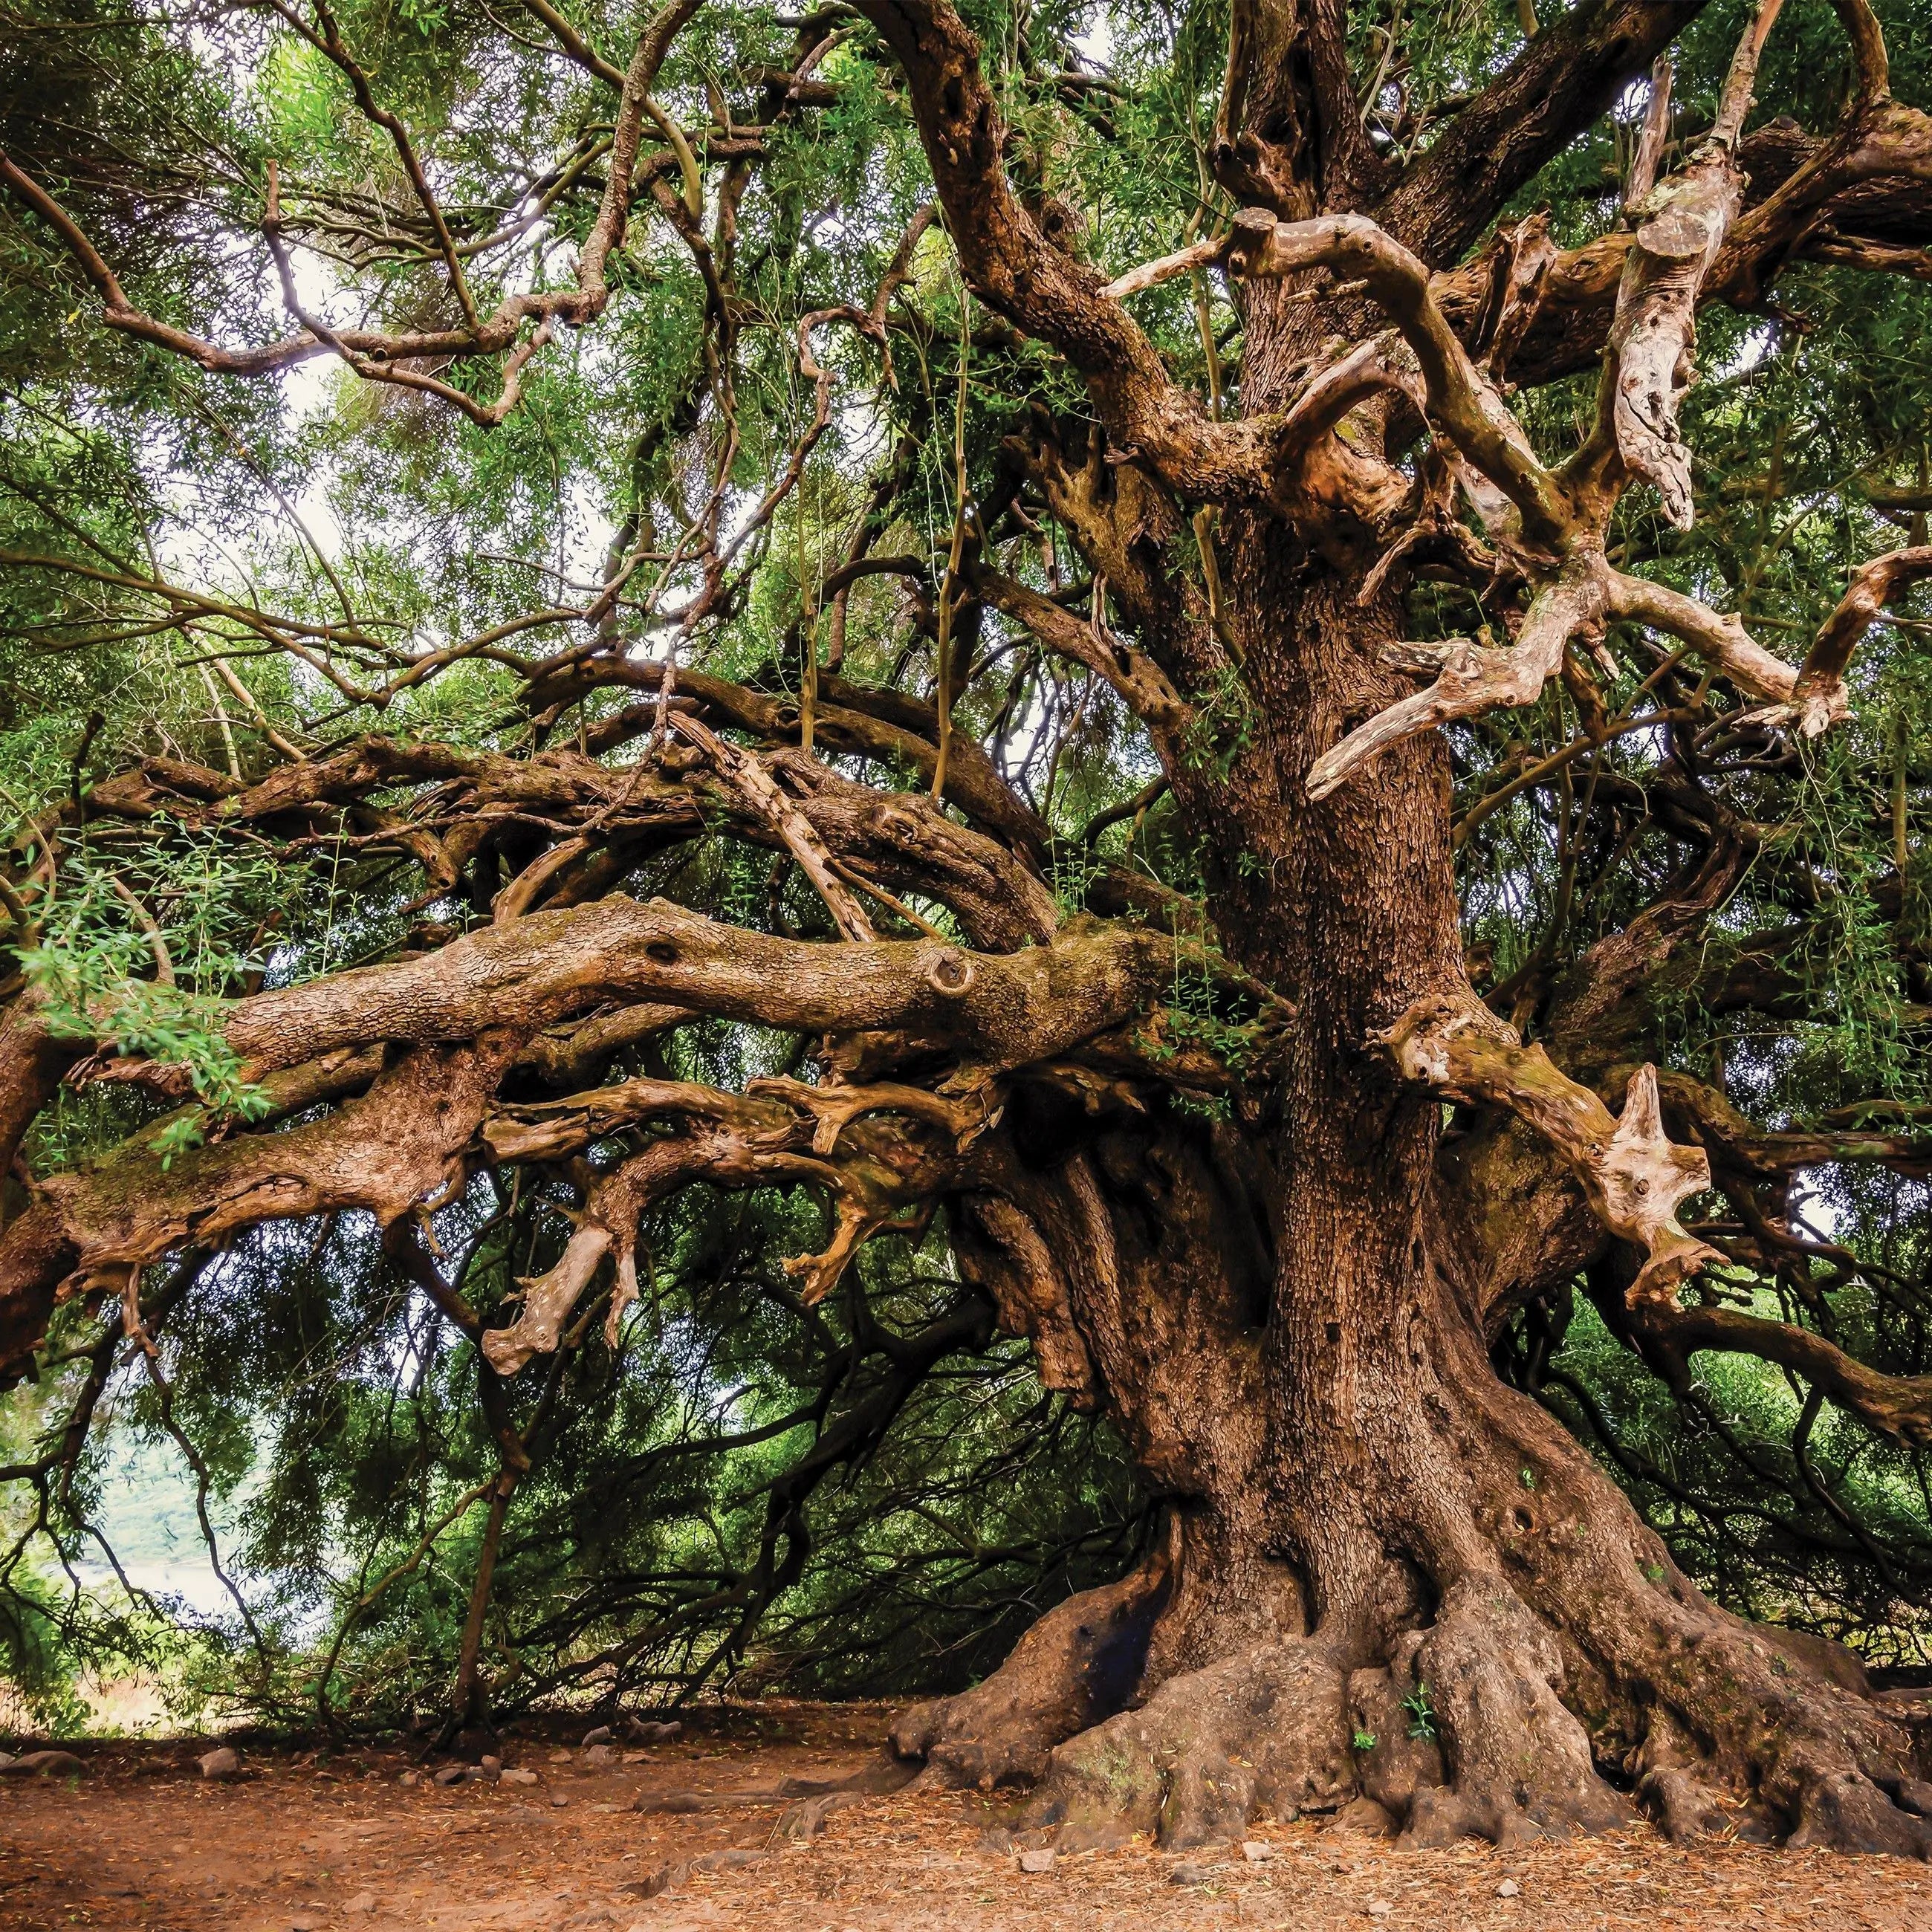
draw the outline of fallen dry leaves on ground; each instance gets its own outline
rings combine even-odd
[[[1197,1926],[1395,1932],[1932,1932],[1932,1870],[1916,1864],[1724,1845],[1682,1850],[1648,1830],[1504,1853],[1474,1843],[1446,1852],[1404,1852],[1314,1820],[1257,1828],[1253,1859],[1234,1846],[1175,1858],[1144,1844],[1060,1859],[1036,1874],[984,1844],[1003,1808],[977,1796],[908,1791],[835,1810],[813,1838],[785,1836],[796,1811],[768,1798],[782,1779],[836,1779],[872,1760],[885,1730],[880,1708],[773,1705],[721,1714],[675,1742],[592,1763],[574,1737],[526,1732],[505,1740],[505,1762],[536,1772],[536,1784],[401,1782],[415,1762],[403,1750],[244,1750],[241,1780],[204,1782],[193,1744],[84,1745],[82,1776],[0,1780],[0,1926],[8,1932],[674,1932],[688,1927],[766,1932],[1180,1932]],[[767,1802],[640,1814],[634,1799],[760,1793]]]

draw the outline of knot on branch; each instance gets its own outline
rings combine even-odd
[[[1405,1078],[1443,1093],[1446,1097],[1475,1100],[1480,1096],[1455,1091],[1451,1052],[1460,1036],[1470,1034],[1504,1048],[1520,1050],[1520,1034],[1471,992],[1429,994],[1416,1000],[1389,1028],[1369,1034],[1370,1044],[1385,1050]]]
[[[972,960],[959,950],[949,946],[938,950],[924,970],[925,982],[936,992],[949,998],[962,998],[971,991],[978,975]]]

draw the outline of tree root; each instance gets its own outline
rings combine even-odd
[[[1115,1583],[1077,1594],[1045,1615],[1027,1631],[1000,1669],[970,1690],[914,1706],[902,1714],[891,1730],[892,1748],[902,1758],[924,1759],[930,1782],[988,1789],[1004,1781],[1034,1782],[1044,1775],[1054,1747],[1122,1708],[1139,1686],[1152,1625],[1164,1598],[1167,1576],[1166,1562],[1157,1559]]]
[[[1932,1858],[1932,1789],[1918,1781],[1928,1742],[1907,1714],[1874,1695],[1857,1658],[1843,1647],[1804,1634],[1750,1624],[1709,1604],[1682,1576],[1667,1569],[1649,1586],[1604,1594],[1595,1612],[1602,1660],[1612,1663],[1614,1682],[1588,1688],[1588,1703],[1612,1707],[1597,1746],[1634,1776],[1636,1796],[1666,1835],[1681,1842],[1716,1836],[1804,1848]]]
[[[1439,1736],[1451,1776],[1448,1784],[1419,1785],[1412,1795],[1402,1842],[1411,1846],[1439,1846],[1472,1834],[1504,1846],[1542,1837],[1606,1830],[1630,1821],[1631,1808],[1596,1774],[1588,1733],[1557,1695],[1564,1675],[1561,1654],[1553,1636],[1499,1576],[1472,1574],[1454,1584],[1444,1598],[1436,1622],[1414,1650],[1415,1728]]]
[[[1348,1748],[1345,1674],[1340,1659],[1325,1646],[1311,1641],[1264,1645],[1168,1680],[1141,1708],[1124,1712],[1074,1738],[1053,1752],[1045,1779],[1026,1813],[1028,1824],[1057,1828],[1059,1846],[1070,1850],[1120,1842],[1136,1832],[1151,1832],[1165,1847],[1180,1848],[1236,1838],[1258,1811],[1288,1819],[1304,1808],[1333,1808],[1352,1793],[1356,1780]]]
[[[1804,1787],[1800,1800],[1798,1826],[1785,1842],[1791,1849],[1822,1848],[1863,1853],[1878,1852],[1924,1859],[1932,1857],[1932,1822],[1903,1808],[1871,1780],[1856,1772],[1837,1772],[1817,1776]]]
[[[1922,1781],[1925,1745],[1907,1717],[1870,1695],[1854,1658],[1835,1647],[1749,1625],[1708,1604],[1684,1580],[1592,1588],[1586,1572],[1571,1576],[1574,1624],[1540,1615],[1495,1570],[1469,1571],[1449,1586],[1430,1624],[1395,1635],[1385,1664],[1349,1670],[1350,1647],[1326,1635],[1250,1645],[1145,1689],[1150,1632],[1171,1604],[1168,1568],[1157,1561],[1118,1584],[1070,1600],[1029,1630],[1004,1668],[974,1690],[914,1708],[893,1727],[892,1744],[902,1759],[924,1758],[923,1778],[954,1784],[1033,1784],[1017,1826],[1051,1834],[1063,1850],[1106,1846],[1144,1833],[1172,1850],[1239,1838],[1255,1816],[1354,1808],[1400,1825],[1406,1847],[1438,1847],[1472,1834],[1503,1846],[1628,1826],[1637,1806],[1598,1773],[1600,1762],[1629,1776],[1637,1802],[1673,1840],[1714,1836],[1932,1859],[1932,1782]],[[1594,1735],[1562,1700],[1591,1712]],[[1370,1654],[1390,1642],[1385,1624]]]

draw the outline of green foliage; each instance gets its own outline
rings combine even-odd
[[[120,1056],[182,1071],[202,1107],[163,1123],[152,1142],[167,1165],[175,1154],[202,1144],[210,1122],[262,1118],[268,1104],[260,1089],[244,1079],[241,1060],[223,1036],[224,1008],[218,998],[175,982],[176,955],[202,986],[239,982],[258,962],[234,946],[235,915],[268,890],[286,890],[286,875],[254,860],[231,864],[213,847],[191,844],[154,894],[167,919],[162,926],[115,874],[82,864],[70,869],[70,889],[43,922],[38,943],[16,948],[15,957],[56,1037],[108,1042]],[[140,976],[156,971],[158,960],[166,962],[165,979]]]
[[[1189,724],[1186,750],[1190,763],[1225,779],[1252,744],[1258,722],[1252,700],[1238,670],[1232,665],[1224,668],[1215,685],[1196,694]]]
[[[1437,1736],[1436,1717],[1426,1682],[1418,1680],[1414,1690],[1402,1700],[1402,1707],[1410,1718],[1408,1734],[1411,1739],[1434,1742]]]

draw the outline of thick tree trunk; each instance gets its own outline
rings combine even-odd
[[[1868,1849],[1922,1850],[1932,1802],[1907,1726],[1868,1696],[1850,1653],[1744,1625],[1702,1598],[1616,1490],[1552,1416],[1494,1375],[1482,1326],[1494,1258],[1435,1205],[1439,1103],[1403,1083],[1372,1040],[1419,998],[1461,982],[1460,946],[1450,862],[1447,752],[1434,734],[1397,746],[1321,806],[1298,801],[1300,775],[1351,725],[1399,695],[1377,657],[1391,614],[1358,606],[1351,578],[1259,523],[1229,532],[1228,574],[1264,730],[1206,818],[1220,929],[1232,950],[1298,1004],[1277,1125],[1263,1135],[1192,1124],[1019,1123],[988,1153],[958,1224],[962,1258],[997,1294],[1009,1324],[1035,1338],[1048,1380],[1114,1414],[1148,1476],[1174,1498],[1169,1534],[1135,1576],[1060,1606],[975,1691],[908,1712],[896,1742],[943,1778],[1034,1782],[1031,1820],[1078,1844],[1149,1829],[1172,1845],[1235,1835],[1250,1817],[1375,1798],[1417,1844],[1604,1828],[1644,1801],[1673,1833],[1726,1825]]]

